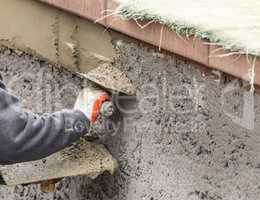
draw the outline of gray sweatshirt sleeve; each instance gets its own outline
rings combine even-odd
[[[0,81],[0,164],[4,165],[41,159],[61,150],[70,145],[86,133],[89,127],[89,121],[81,111],[73,110],[66,110],[50,114],[38,115],[29,111],[23,110],[20,105],[18,99],[7,91],[4,84]]]

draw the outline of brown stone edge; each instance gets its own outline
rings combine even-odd
[[[250,71],[254,65],[255,67],[255,79],[254,81],[256,85],[260,85],[260,59],[250,56],[234,54],[228,51],[226,51],[217,46],[210,45],[207,40],[204,40],[192,37],[181,36],[172,30],[165,26],[157,23],[147,24],[142,23],[138,25],[134,20],[127,20],[117,16],[103,17],[110,13],[109,11],[114,9],[119,5],[117,0],[40,0],[40,1],[73,13],[77,15],[97,22],[97,23],[128,35],[139,40],[141,40],[166,50],[190,59],[214,69],[220,70],[226,73],[245,80],[250,80]]]

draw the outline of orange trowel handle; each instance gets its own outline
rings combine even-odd
[[[102,105],[105,101],[110,101],[111,99],[107,93],[105,93],[101,95],[95,100],[93,107],[93,109],[91,117],[91,122],[95,122],[96,121]]]

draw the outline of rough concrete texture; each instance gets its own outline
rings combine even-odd
[[[34,0],[0,0],[1,5],[0,10],[0,44],[2,44],[17,48],[37,55],[52,62],[53,63],[60,64],[72,70],[87,72],[100,64],[111,61],[115,53],[110,41],[111,39],[108,33],[103,31],[102,26],[96,25],[71,14],[66,13],[60,10],[56,9]]]
[[[154,50],[144,46],[115,40],[114,44],[119,56],[115,62],[116,66],[125,72],[137,87],[137,99],[121,100],[119,106],[124,111],[121,131],[105,141],[107,146],[120,163],[120,168],[115,176],[105,174],[92,181],[84,177],[70,178],[62,181],[57,187],[57,191],[53,194],[41,194],[36,186],[8,188],[0,187],[0,199],[22,199],[31,200],[35,199],[94,200],[133,200],[137,199],[154,200],[254,200],[259,199],[260,191],[260,139],[259,132],[260,98],[258,94],[254,96],[255,104],[253,108],[255,112],[255,127],[243,121],[234,122],[241,115],[246,101],[243,95],[247,93],[240,86],[239,81],[231,79],[217,71],[207,72],[195,64],[176,57],[161,54]],[[33,88],[36,80],[34,76],[27,80],[18,78],[21,83],[13,85],[8,82],[14,77],[25,71],[37,72],[41,70],[44,77],[38,91],[45,93],[61,87],[66,83],[73,83],[80,84],[81,80],[66,71],[47,68],[46,63],[40,62],[29,56],[24,55],[20,57],[13,53],[4,52],[0,54],[0,71],[4,73],[4,78],[21,99],[25,107],[38,111],[36,104],[36,92]],[[55,101],[43,102],[43,107],[40,111],[52,111],[71,105],[75,91],[65,91],[56,96]],[[161,98],[156,100],[157,95]]]
[[[110,172],[112,175],[117,167],[117,162],[107,150],[104,146],[95,142],[90,143],[83,139],[78,141],[71,146],[62,151],[59,152],[42,160],[0,167],[0,171],[3,178],[5,182],[8,186],[13,186],[17,185],[34,183],[64,178],[65,177],[70,177],[82,175],[86,176],[90,178],[95,178],[101,174],[105,172]]]

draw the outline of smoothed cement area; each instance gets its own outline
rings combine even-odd
[[[202,67],[174,56],[169,56],[148,48],[140,44],[130,43],[115,39],[113,43],[118,55],[115,66],[124,71],[137,87],[137,97],[130,99],[121,99],[118,104],[122,114],[121,130],[117,133],[104,141],[107,147],[118,160],[120,167],[115,176],[105,174],[92,181],[84,177],[68,178],[62,181],[57,187],[57,191],[53,194],[42,194],[37,186],[18,186],[14,188],[0,187],[0,199],[21,200],[46,199],[67,200],[199,200],[255,200],[259,198],[260,192],[260,137],[259,133],[260,109],[260,95],[252,96],[242,89],[239,80],[233,80],[218,71],[204,71]],[[82,85],[81,80],[67,71],[48,68],[46,63],[25,55],[18,55],[8,50],[0,53],[0,70],[4,75],[4,79],[11,88],[21,99],[25,107],[40,112],[58,110],[72,105],[76,90],[73,85]],[[40,72],[41,82],[33,75],[26,78],[19,78],[19,74],[26,72]],[[36,103],[38,95],[48,96],[40,104]],[[254,112],[250,112],[249,102]],[[251,118],[251,113],[255,113],[255,118]],[[250,114],[243,119],[243,114]]]
[[[62,11],[46,5],[35,0],[0,0],[1,5],[0,10],[0,43],[5,45],[26,51],[41,57],[53,63],[65,66],[70,70],[86,72],[96,67],[100,64],[112,61],[115,54],[109,34],[103,30],[102,26],[97,25],[93,23]]]

